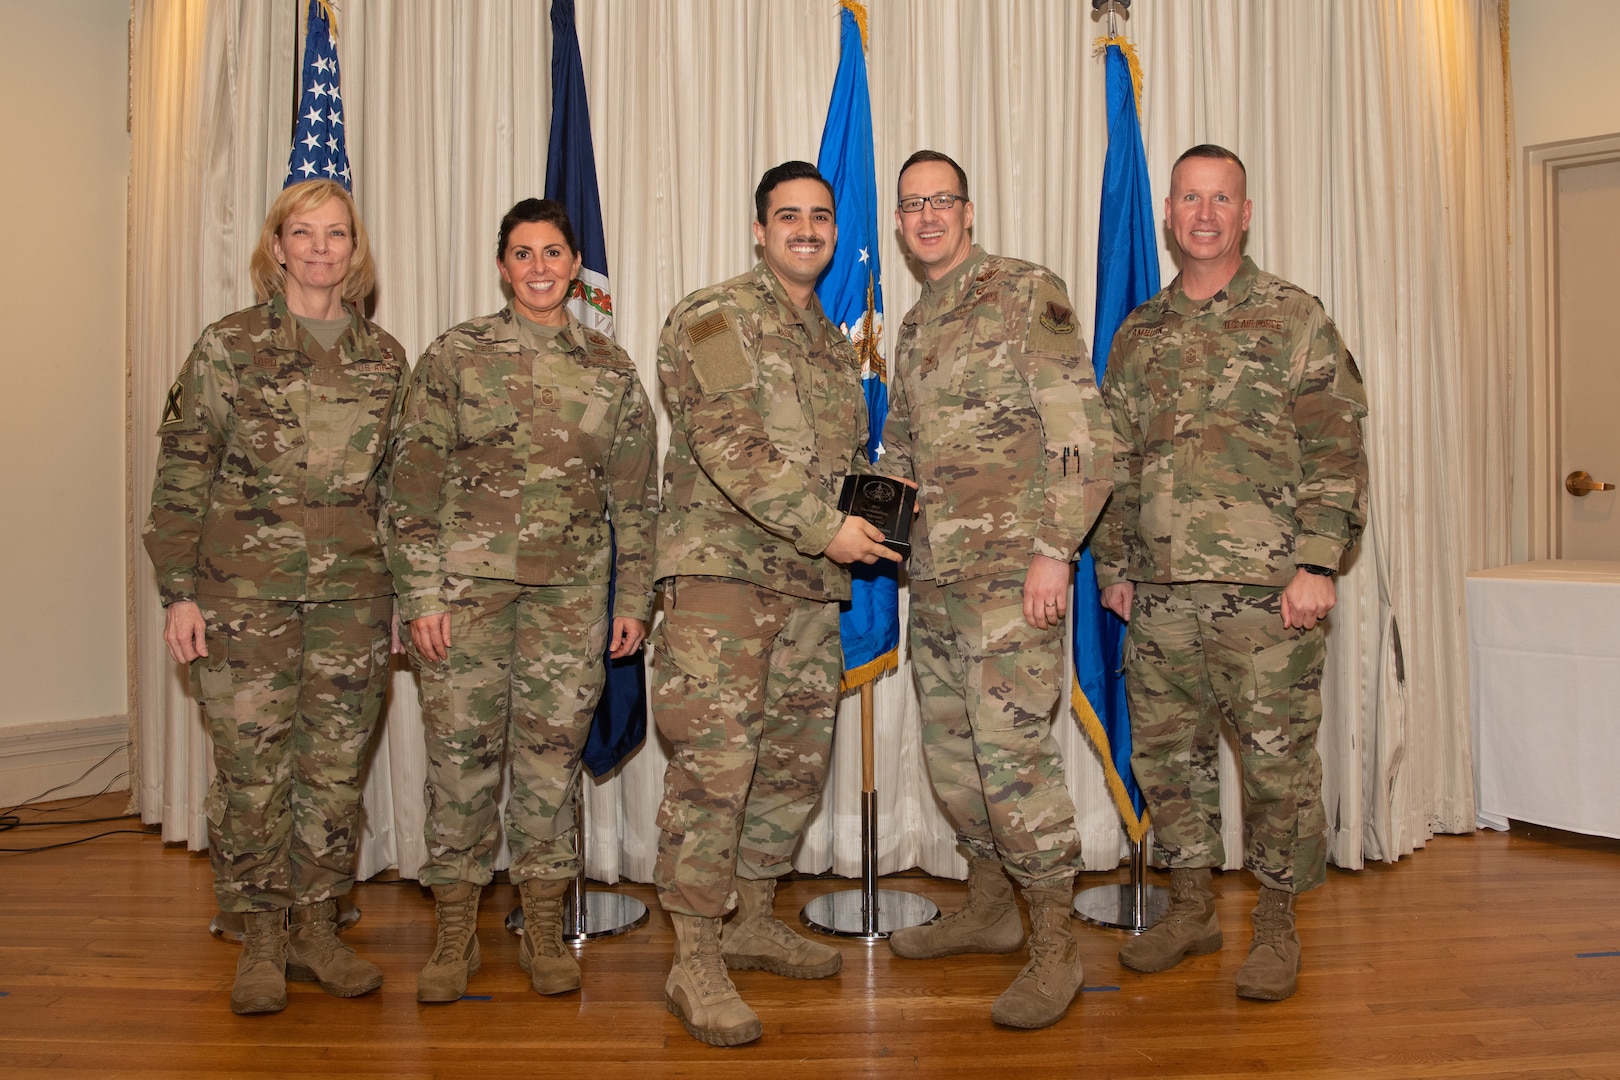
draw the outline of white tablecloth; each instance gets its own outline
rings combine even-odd
[[[1620,837],[1620,562],[1541,561],[1470,573],[1466,581],[1477,811],[1482,826],[1506,829],[1508,817],[1587,834]]]

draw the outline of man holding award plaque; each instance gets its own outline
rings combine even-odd
[[[773,916],[774,880],[785,872],[827,776],[842,663],[838,607],[852,594],[847,563],[901,559],[867,517],[837,507],[846,475],[868,472],[866,410],[855,349],[822,312],[813,289],[837,242],[833,193],[814,165],[791,161],[766,172],[757,189],[755,236],[764,257],[750,272],[685,297],[670,313],[660,337],[657,366],[673,429],[665,465],[655,564],[666,616],[653,635],[653,713],[673,749],[657,819],[660,835],[654,874],[661,904],[672,918],[677,944],[665,1002],[695,1038],[714,1045],[736,1045],[760,1038],[762,1024],[731,983],[726,969],[758,969],[793,978],[826,978],[842,968],[839,950],[796,933]]]
[[[1044,267],[987,253],[970,239],[974,210],[963,169],[945,154],[919,150],[899,172],[897,225],[925,279],[922,296],[901,324],[880,471],[917,482],[920,516],[911,538],[909,632],[930,775],[969,861],[969,898],[964,908],[934,924],[896,931],[888,940],[895,954],[913,958],[1018,951],[1026,939],[1008,875],[1022,888],[1031,914],[1030,961],[991,1009],[995,1022],[1021,1028],[1043,1028],[1062,1017],[1082,983],[1082,967],[1068,924],[1080,851],[1074,808],[1051,727],[1067,670],[1063,635],[1074,562],[1112,487],[1112,437],[1065,285]]]

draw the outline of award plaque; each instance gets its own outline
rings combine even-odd
[[[838,504],[839,511],[859,516],[879,527],[884,533],[885,545],[905,556],[910,554],[909,534],[915,505],[915,490],[909,486],[891,478],[874,475],[847,475],[844,480]]]

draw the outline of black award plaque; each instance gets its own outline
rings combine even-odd
[[[885,545],[905,556],[910,554],[909,536],[915,504],[915,489],[894,479],[875,475],[847,475],[844,480],[838,504],[839,511],[859,516],[880,528],[885,534]]]

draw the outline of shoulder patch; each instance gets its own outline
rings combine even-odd
[[[1334,397],[1350,403],[1356,416],[1365,416],[1368,410],[1368,404],[1366,390],[1360,370],[1349,350],[1345,349],[1340,355],[1340,361],[1336,366],[1331,393]]]
[[[1038,283],[1031,305],[1030,322],[1026,339],[1026,348],[1033,352],[1077,355],[1084,349],[1079,339],[1074,311],[1067,296],[1050,281]]]
[[[688,345],[694,373],[704,394],[711,396],[756,386],[757,374],[744,349],[740,332],[732,315],[723,308],[686,322],[682,332]]]
[[[195,401],[189,363],[180,373],[166,395],[157,434],[183,433],[196,430]]]

